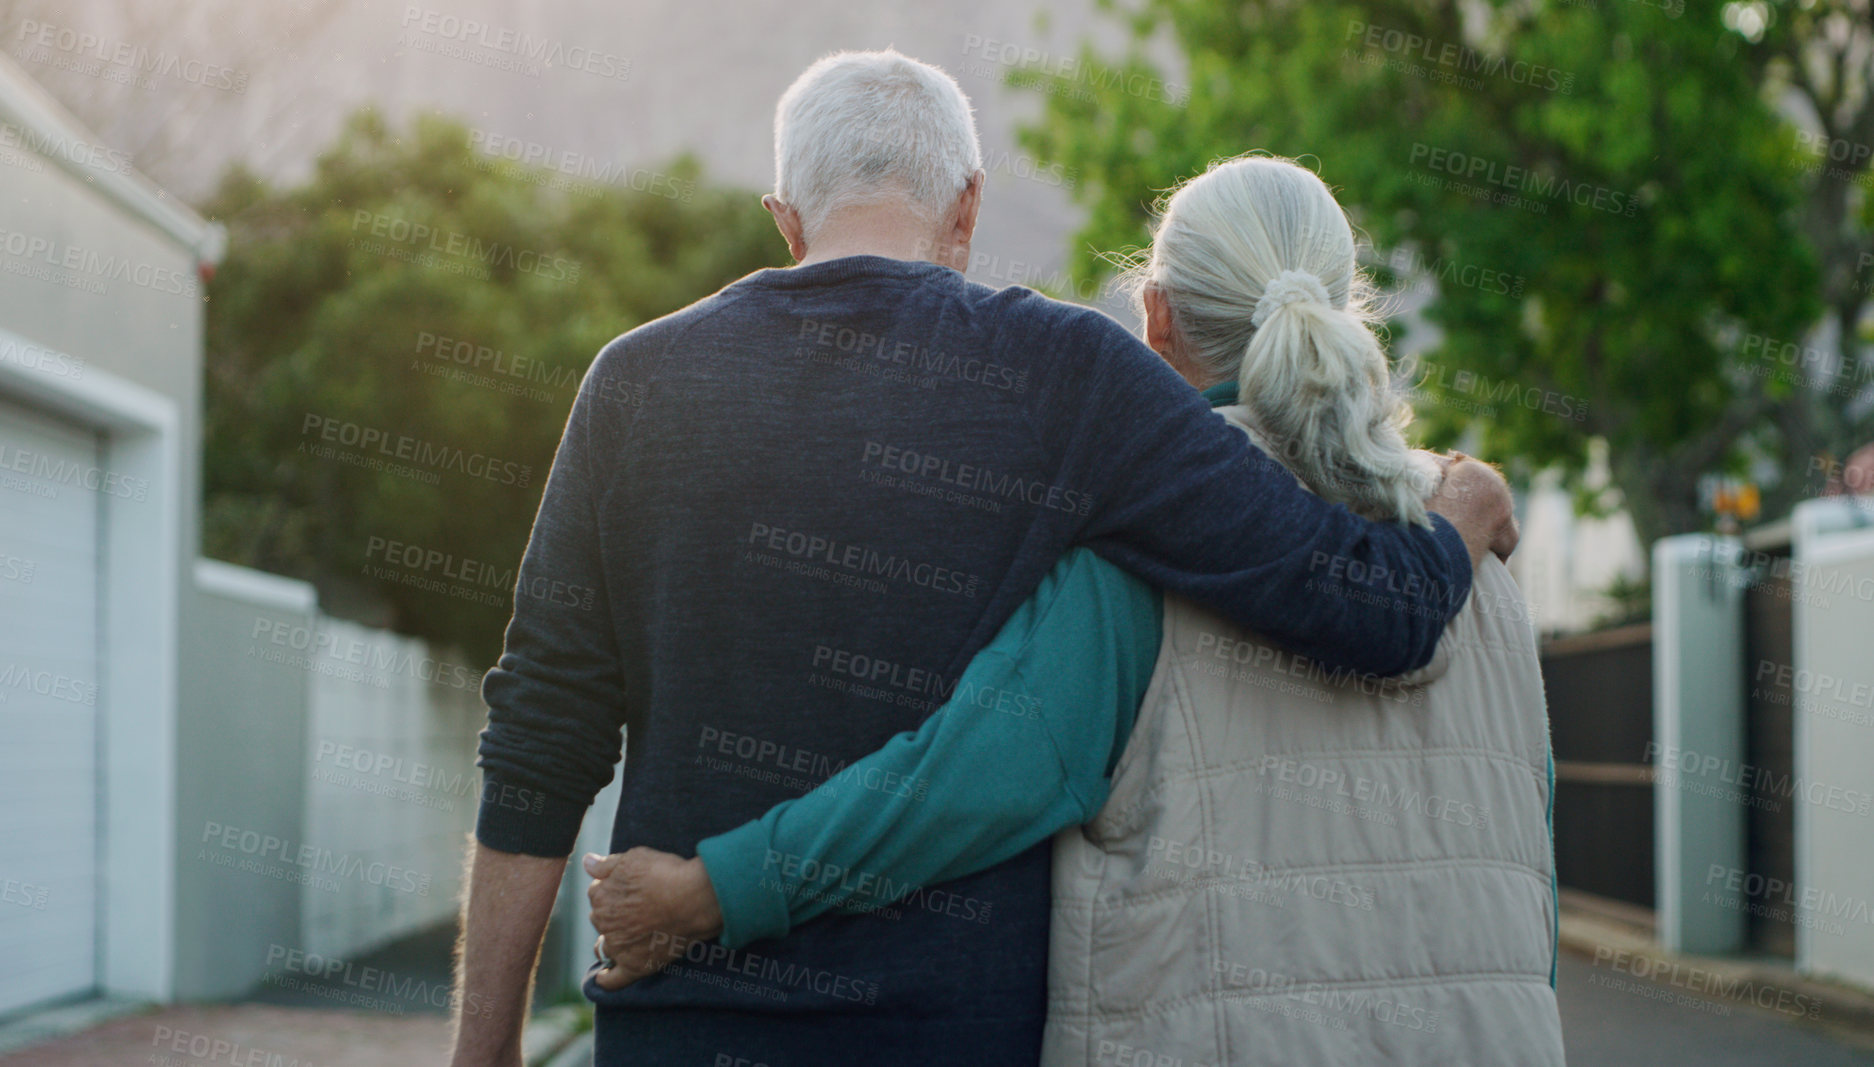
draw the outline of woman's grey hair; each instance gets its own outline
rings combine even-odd
[[[1339,203],[1318,176],[1291,160],[1258,154],[1214,163],[1206,173],[1182,184],[1163,202],[1150,254],[1127,273],[1135,291],[1152,285],[1164,293],[1187,354],[1211,380],[1235,380],[1261,443],[1320,496],[1370,518],[1431,525],[1424,501],[1441,474],[1429,456],[1409,449],[1403,431],[1414,416],[1373,330],[1372,286],[1356,267],[1354,233]]]
[[[983,162],[968,97],[946,72],[892,50],[834,53],[814,63],[782,94],[775,115],[775,196],[799,211],[808,243],[833,211],[855,205],[900,198],[918,217],[938,222]]]

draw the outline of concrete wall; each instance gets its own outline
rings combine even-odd
[[[422,641],[319,615],[311,586],[211,560],[196,567],[195,626],[185,637],[183,698],[179,726],[177,969],[175,995],[180,999],[235,997],[279,976],[289,952],[346,960],[453,918],[459,898],[464,845],[473,825],[481,780],[473,758],[486,711],[479,698],[479,675]]]
[[[197,566],[192,627],[184,633],[181,654],[189,668],[182,673],[178,736],[176,996],[181,999],[232,997],[251,989],[264,972],[268,946],[299,944],[302,907],[296,867],[275,854],[287,850],[245,851],[240,838],[246,831],[297,842],[306,811],[308,681],[304,671],[273,657],[272,634],[311,630],[315,619],[315,597],[311,586],[209,560]],[[223,844],[228,827],[236,830],[232,845]]]
[[[1791,578],[1794,613],[1794,675],[1788,687],[1795,706],[1796,885],[1778,903],[1795,911],[1797,927],[1797,963],[1802,969],[1874,986],[1874,727],[1874,500],[1835,499],[1806,502],[1795,515],[1795,563]]]
[[[478,734],[486,719],[475,673],[456,670],[459,660],[436,653],[423,641],[332,619],[320,620],[323,661],[356,669],[315,671],[309,675],[305,840],[337,857],[330,881],[302,886],[305,952],[350,959],[392,940],[453,918],[457,910],[465,843],[475,821],[481,777],[474,764]]]

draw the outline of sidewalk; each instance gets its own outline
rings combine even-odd
[[[446,1016],[393,1016],[370,1012],[335,1011],[243,1004],[169,1007],[113,1021],[0,1059],[6,1067],[112,1067],[135,1064],[171,1065],[221,1063],[297,1062],[303,1067],[337,1067],[341,1065],[444,1064],[448,1057],[449,1021]]]
[[[1679,1060],[1713,1066],[1797,1061],[1811,1067],[1874,1064],[1874,994],[1806,977],[1775,961],[1707,958],[1668,952],[1657,945],[1645,920],[1564,898],[1561,925],[1563,1015],[1571,1062],[1616,1067]],[[446,1063],[450,1021],[442,1012],[394,1014],[275,1003],[176,1006],[124,1014],[125,1006],[94,1003],[41,1013],[50,1028],[63,1019],[70,1033],[0,1057],[0,1067],[179,1067],[202,1064],[284,1063],[307,1067],[424,1067]],[[590,1044],[577,1008],[538,1009],[528,1031],[527,1063],[533,1067],[572,1067],[590,1060]],[[29,1020],[4,1029],[31,1028]]]
[[[296,1064],[300,1067],[423,1067],[447,1064],[451,1021],[445,1015],[391,1015],[374,1012],[322,1010],[247,1003],[230,1005],[176,1006],[125,1017],[0,1058],[5,1067],[129,1067],[133,1065],[176,1067],[205,1064]],[[570,1008],[554,1008],[536,1015],[528,1027],[526,1063],[541,1065],[576,1039],[578,1011]]]
[[[189,1067],[260,1064],[306,1067],[426,1067],[446,1064],[451,1036],[447,1000],[454,932],[452,925],[412,935],[358,958],[359,970],[396,974],[408,988],[428,991],[422,995],[374,995],[361,1001],[338,977],[324,982],[295,975],[292,985],[263,983],[239,1003],[154,1006],[99,1000],[53,1007],[0,1025],[0,1067]],[[537,1003],[526,1033],[526,1064],[541,1067],[575,1041],[588,1016],[578,1007]]]
[[[1661,1004],[1729,1017],[1734,1011],[1822,1032],[1846,1046],[1874,1051],[1874,992],[1802,975],[1787,963],[1776,959],[1707,957],[1669,951],[1656,942],[1649,918],[1640,908],[1626,914],[1619,908],[1563,891],[1559,942],[1564,951],[1585,961],[1585,981],[1604,988],[1625,990]]]

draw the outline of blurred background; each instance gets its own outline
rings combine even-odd
[[[1555,744],[1565,1019],[1577,1063],[1868,1063],[1874,1024],[1874,338],[1874,25],[1867,0],[1693,4],[1690,0],[1121,0],[957,0],[941,5],[699,0],[278,0],[0,0],[0,1059],[11,1065],[169,1062],[442,1063],[462,847],[478,801],[479,676],[494,661],[540,487],[581,375],[605,341],[759,268],[789,262],[757,198],[771,180],[773,103],[798,72],[829,50],[892,46],[951,71],[975,102],[990,180],[969,276],[989,286],[1026,285],[1135,319],[1108,289],[1109,256],[1145,245],[1151,202],[1214,159],[1257,149],[1302,158],[1335,189],[1363,232],[1422,443],[1494,459],[1512,478],[1525,536],[1512,565],[1541,636]],[[590,950],[580,880],[569,879],[543,966],[531,1062],[579,1062],[585,1018],[576,986]]]

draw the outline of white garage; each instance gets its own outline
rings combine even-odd
[[[94,995],[160,999],[168,992],[173,946],[174,733],[176,717],[177,517],[180,453],[178,418],[172,401],[102,370],[75,379],[43,372],[46,361],[19,353],[54,354],[0,325],[0,963],[0,1017],[37,1005]]]
[[[179,637],[187,613],[181,577],[195,556],[202,301],[142,282],[151,277],[190,278],[219,258],[221,232],[131,169],[122,155],[108,152],[8,58],[0,54],[0,335],[0,1020],[20,1017],[38,1007],[92,997],[158,1002],[175,996],[178,932],[176,880]]]
[[[88,993],[97,985],[99,812],[98,703],[100,527],[103,509],[96,490],[101,457],[99,435],[93,430],[0,399],[0,739],[0,940],[0,1014],[52,998]]]

